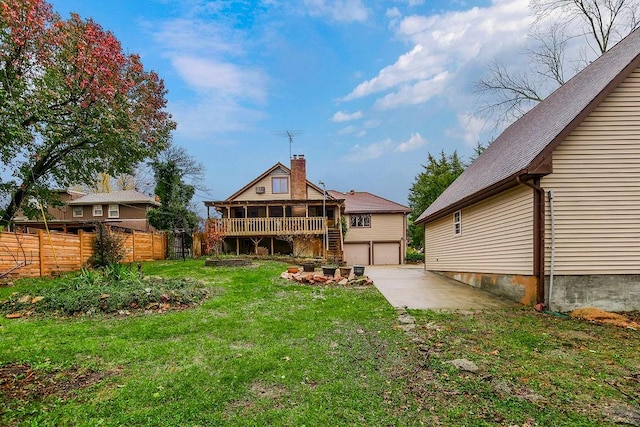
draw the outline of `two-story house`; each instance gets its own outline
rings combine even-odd
[[[47,227],[53,230],[61,230],[67,232],[73,232],[77,230],[93,230],[95,222],[103,222],[124,229],[140,231],[147,231],[151,229],[146,218],[146,214],[149,209],[160,205],[153,196],[146,195],[135,190],[127,190],[104,193],[96,193],[88,194],[71,190],[61,190],[58,197],[65,205],[58,207],[49,206],[48,211]],[[16,226],[26,231],[30,228],[44,228],[44,223],[41,218],[29,219],[25,217],[16,217],[15,222]]]
[[[207,231],[219,234],[223,241],[223,252],[248,253],[257,253],[260,246],[266,248],[270,254],[292,254],[296,256],[315,257],[323,257],[338,262],[342,262],[342,245],[341,218],[343,207],[343,200],[335,198],[317,185],[306,179],[306,160],[303,155],[292,155],[290,169],[279,162],[270,168],[223,201],[205,201],[209,218]]]

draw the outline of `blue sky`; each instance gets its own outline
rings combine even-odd
[[[507,61],[523,61],[517,53],[524,47],[531,18],[526,0],[460,1],[404,0],[371,1],[359,0],[278,0],[234,1],[179,0],[50,0],[55,10],[66,18],[71,11],[92,19],[115,34],[127,52],[140,54],[146,69],[153,69],[164,79],[168,90],[169,109],[178,124],[173,140],[206,166],[207,193],[198,190],[194,201],[223,200],[277,162],[289,165],[289,140],[278,131],[297,130],[291,152],[306,156],[308,178],[314,182],[324,181],[329,189],[367,191],[406,205],[408,192],[429,153],[454,150],[468,158],[478,141],[485,143],[494,134],[474,113],[478,105],[472,85],[495,56]]]

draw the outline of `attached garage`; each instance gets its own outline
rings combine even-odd
[[[401,242],[377,242],[345,242],[344,247],[344,256],[345,262],[349,265],[397,265],[402,263]]]
[[[347,265],[370,265],[370,258],[369,243],[350,243],[344,242],[344,259]]]
[[[350,265],[358,264],[365,265],[394,265],[403,264],[405,255],[407,221],[406,217],[411,210],[407,207],[367,192],[350,191],[345,193],[329,190],[329,194],[336,200],[344,200],[345,208],[343,217],[347,221],[343,224],[344,236],[343,250],[345,262]]]
[[[400,242],[373,242],[373,265],[396,265],[402,263],[401,254],[401,246]]]

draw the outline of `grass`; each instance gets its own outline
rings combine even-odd
[[[0,395],[0,425],[51,426],[66,425],[153,426],[263,425],[286,426],[352,425],[587,426],[613,425],[612,408],[638,408],[640,372],[639,332],[538,314],[527,309],[461,313],[411,311],[417,326],[413,336],[398,328],[397,314],[374,288],[350,289],[299,285],[277,278],[287,264],[266,261],[247,268],[204,267],[204,260],[145,263],[144,274],[179,279],[186,276],[211,289],[208,300],[190,309],[124,316],[97,313],[62,319],[51,316],[0,320],[0,367],[18,363],[32,368],[26,375],[55,381],[64,372],[74,372],[74,378],[97,378],[93,383],[20,399]],[[0,287],[0,301],[17,291],[34,295],[45,289],[55,289],[60,280],[21,280],[12,287]],[[461,372],[446,362],[458,358],[470,359],[480,367],[476,374]]]

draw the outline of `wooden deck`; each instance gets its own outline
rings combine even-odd
[[[277,218],[230,218],[214,219],[210,221],[210,227],[212,227],[214,232],[226,237],[235,236],[279,236],[290,235],[321,234],[324,232],[323,221],[323,217],[279,217]]]

